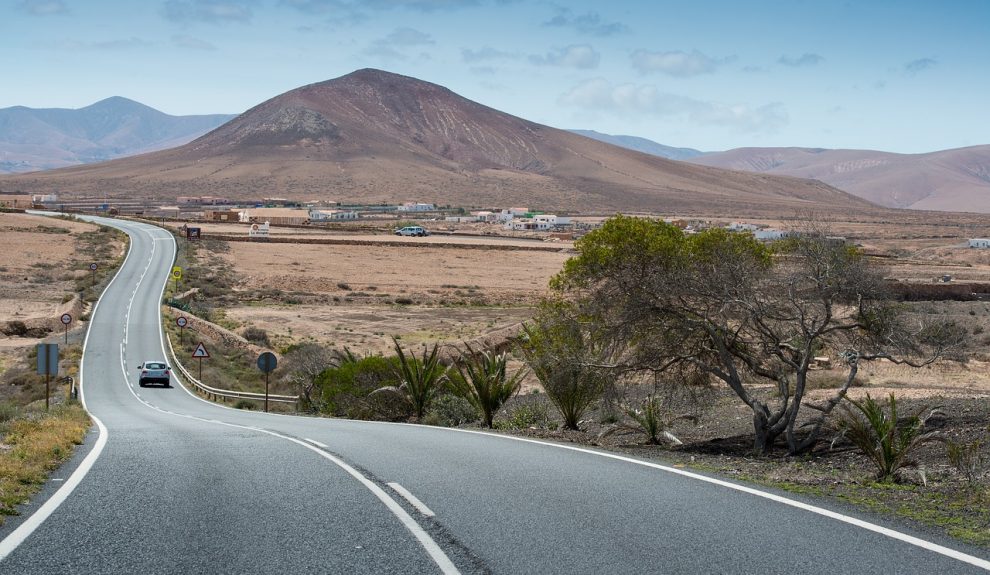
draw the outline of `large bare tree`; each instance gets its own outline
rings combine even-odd
[[[612,367],[627,370],[692,370],[725,383],[752,411],[756,451],[767,453],[782,436],[791,454],[809,450],[818,441],[825,419],[846,394],[863,362],[881,359],[918,366],[941,359],[961,343],[962,329],[937,314],[913,314],[888,297],[881,271],[857,249],[833,240],[817,229],[767,246],[747,234],[712,228],[691,236],[659,220],[616,216],[575,244],[579,252],[551,282],[559,308],[593,328],[588,331],[624,344],[626,350]],[[832,354],[844,369],[842,383],[824,402],[814,405],[816,415],[799,418],[808,387],[808,376],[815,355]],[[772,384],[775,394],[754,392],[755,384]]]

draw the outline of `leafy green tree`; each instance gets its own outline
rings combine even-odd
[[[846,394],[862,362],[881,358],[918,367],[945,356],[962,342],[963,329],[935,314],[914,314],[889,299],[881,271],[857,249],[829,239],[822,230],[809,229],[804,235],[767,246],[747,234],[712,228],[692,235],[662,221],[619,215],[575,243],[578,253],[550,283],[556,299],[568,303],[562,306],[585,330],[592,326],[598,339],[611,339],[613,348],[624,350],[609,366],[615,369],[662,372],[672,369],[696,372],[724,383],[752,410],[756,451],[768,452],[781,436],[792,454],[808,450],[817,442],[826,418]],[[836,354],[845,368],[845,381],[831,398],[816,406],[816,416],[799,421],[811,362],[823,349]],[[771,383],[776,392],[771,397],[757,391],[755,384]],[[600,358],[587,358],[583,363],[603,365]]]
[[[481,414],[485,426],[489,428],[493,427],[493,417],[503,404],[516,394],[526,373],[522,369],[509,378],[507,371],[508,355],[504,352],[498,354],[488,351],[476,351],[467,345],[457,365],[455,375],[449,378],[449,387],[454,394],[465,399]]]

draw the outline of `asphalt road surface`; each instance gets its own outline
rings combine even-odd
[[[137,365],[164,357],[158,306],[176,247],[169,233],[147,224],[102,219],[127,231],[133,243],[127,260],[94,311],[83,360],[82,377],[85,406],[98,421],[83,461],[35,514],[0,533],[0,574],[304,573],[757,573],[820,574],[859,573],[976,573],[990,571],[989,552],[843,510],[829,511],[810,504],[652,463],[579,448],[482,433],[428,427],[265,414],[217,406],[193,396],[184,386],[139,388]]]

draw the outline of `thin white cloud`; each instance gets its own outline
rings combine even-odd
[[[934,58],[925,57],[908,62],[904,66],[904,72],[910,75],[914,75],[918,73],[936,66],[938,63]]]
[[[564,27],[571,28],[583,34],[604,37],[625,33],[629,28],[623,23],[604,20],[597,12],[591,12],[576,14],[569,8],[557,7],[557,14],[543,23],[544,26],[553,27]]]
[[[17,3],[17,9],[30,15],[41,16],[55,15],[68,13],[68,9],[65,3],[61,0],[23,0]]]
[[[392,60],[404,60],[408,58],[408,50],[412,48],[432,45],[436,44],[430,35],[412,28],[402,27],[394,30],[387,36],[375,41],[365,50],[366,54]],[[425,57],[423,53],[418,57]]]
[[[231,22],[244,23],[250,22],[253,17],[253,6],[257,3],[253,0],[168,0],[163,4],[161,13],[168,20],[178,23],[201,23],[219,24]]]
[[[794,57],[783,55],[778,59],[778,63],[792,67],[803,67],[816,65],[824,61],[824,57],[818,54],[812,53],[805,53],[798,57]]]
[[[477,50],[467,49],[461,49],[462,60],[466,63],[475,63],[503,59],[515,59],[520,56],[514,53],[498,50],[489,46],[485,46]]]
[[[632,53],[631,57],[633,67],[642,74],[658,72],[675,77],[683,78],[712,73],[727,60],[719,60],[708,56],[697,50],[691,52],[675,51],[667,51],[655,52],[640,49]]]
[[[590,45],[584,44],[580,45],[573,45],[556,49],[544,55],[531,55],[528,61],[540,66],[551,66],[568,67],[580,69],[592,69],[598,66],[600,59],[600,54],[593,49]]]
[[[705,101],[685,96],[660,91],[656,86],[628,84],[614,85],[601,77],[581,83],[559,97],[560,104],[595,111],[609,112],[627,115],[644,115],[680,117],[698,125],[723,126],[743,133],[773,132],[788,123],[789,119],[785,107],[779,103],[771,103],[756,107],[744,104],[727,104],[719,102]]]
[[[171,38],[172,44],[177,47],[194,50],[213,51],[217,49],[215,45],[202,39],[187,35],[173,35]]]
[[[455,10],[478,6],[483,3],[479,0],[280,0],[278,5],[287,6],[308,14],[323,14],[345,12],[358,12],[366,10],[378,10],[405,9],[426,13]]]

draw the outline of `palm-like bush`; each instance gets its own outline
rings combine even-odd
[[[424,344],[422,358],[417,358],[414,354],[406,355],[397,339],[392,337],[398,360],[398,367],[396,374],[400,381],[399,386],[388,386],[377,389],[372,393],[387,392],[399,393],[409,403],[416,418],[421,419],[447,379],[448,367],[441,363],[439,353],[439,344],[435,343],[429,351]]]
[[[477,352],[468,345],[457,365],[457,373],[448,380],[452,392],[468,401],[482,416],[485,426],[489,428],[493,427],[493,417],[502,405],[518,392],[525,372],[520,370],[511,377],[507,375],[508,358],[505,352],[498,354],[486,351]]]
[[[600,438],[620,430],[629,430],[641,432],[646,436],[650,444],[658,445],[665,441],[677,445],[682,445],[681,441],[667,430],[673,422],[680,419],[697,420],[696,416],[688,414],[673,415],[661,399],[655,396],[649,396],[643,402],[640,408],[625,407],[621,410],[631,421],[621,421],[601,434]]]
[[[842,434],[866,455],[877,468],[877,479],[881,482],[889,482],[894,480],[898,470],[915,464],[909,457],[922,443],[938,438],[937,432],[923,433],[924,421],[921,417],[924,408],[901,420],[898,419],[896,396],[892,392],[887,403],[888,409],[867,394],[865,400],[859,401],[848,399],[849,404],[843,404],[839,424]]]

